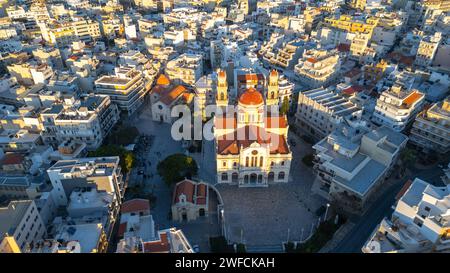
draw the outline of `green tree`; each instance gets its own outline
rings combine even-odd
[[[403,172],[408,168],[412,166],[416,161],[417,157],[417,154],[415,150],[408,148],[404,148],[400,154],[400,158],[402,163],[403,169],[402,173]]]
[[[122,147],[117,145],[105,145],[100,147],[95,151],[90,151],[88,154],[89,157],[94,157],[115,156],[119,156],[120,160],[120,164],[123,172],[128,172],[134,167],[135,163],[135,157],[133,153],[129,151],[128,151]]]
[[[180,181],[185,178],[190,178],[198,173],[198,169],[197,164],[193,158],[189,156],[182,154],[174,154],[169,156],[162,161],[158,163],[157,168],[158,173],[163,179],[167,185],[171,185]]]
[[[282,103],[280,110],[280,112],[282,115],[286,115],[288,113],[289,109],[289,102],[288,97],[285,96]]]

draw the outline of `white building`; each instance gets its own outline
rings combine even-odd
[[[400,191],[401,196],[397,204],[390,220],[385,217],[377,228],[363,247],[362,251],[366,253],[399,253],[438,252],[449,253],[450,249],[450,218],[449,214],[450,206],[450,186],[442,187],[438,187],[431,185],[417,177],[412,183],[405,184],[404,190]]]
[[[382,92],[376,103],[375,111],[373,114],[372,121],[377,124],[388,126],[398,132],[403,131],[414,119],[416,115],[422,108],[424,101],[425,95],[416,90],[412,89],[408,89],[397,84],[396,84],[389,89]]]
[[[20,201],[11,201],[7,207],[0,207],[0,242],[6,237],[10,237],[10,240],[14,242],[20,249],[23,253],[32,242],[41,239],[46,233],[46,227],[42,220],[35,202],[31,200],[22,200]]]

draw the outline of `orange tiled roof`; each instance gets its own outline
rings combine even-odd
[[[156,82],[157,85],[169,85],[170,83],[170,81],[166,75],[162,74],[160,74]]]
[[[224,136],[219,137],[217,141],[218,145],[218,153],[223,155],[232,154],[238,155],[241,147],[245,149],[251,145],[251,144],[256,142],[260,144],[264,144],[269,145],[271,155],[272,154],[289,154],[289,149],[286,140],[283,135],[280,135],[273,133],[268,132],[263,128],[251,125],[247,125],[247,126],[240,128],[234,132]]]
[[[264,100],[262,94],[255,89],[253,88],[249,88],[244,93],[243,92],[239,98],[239,102],[246,105],[258,105],[264,102]]]
[[[143,211],[150,211],[150,205],[148,200],[144,199],[133,199],[122,203],[121,212],[122,213],[127,213]]]
[[[5,165],[13,165],[20,164],[23,162],[24,158],[22,155],[15,153],[6,153],[2,161],[2,164]]]
[[[162,92],[166,94],[162,94],[162,98],[160,99],[164,104],[169,105],[174,101],[187,90],[184,86],[179,85],[177,86],[168,92]]]
[[[408,106],[413,104],[423,97],[423,94],[422,94],[418,92],[412,92],[410,95],[403,100],[403,104],[409,105]]]
[[[186,179],[176,184],[173,199],[173,203],[178,203],[179,201],[179,196],[183,193],[186,197],[186,201],[192,203],[193,203],[193,198],[195,190],[195,186],[194,182],[191,181]]]
[[[144,253],[166,253],[170,251],[170,244],[167,237],[167,234],[163,233],[160,236],[160,240],[156,241],[149,242],[145,242],[143,243],[144,247]]]

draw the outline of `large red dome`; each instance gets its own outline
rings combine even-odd
[[[248,88],[244,93],[243,92],[239,98],[239,102],[242,104],[249,105],[258,105],[263,103],[264,101],[262,94],[255,89],[253,88]]]

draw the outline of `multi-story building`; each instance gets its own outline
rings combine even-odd
[[[268,109],[270,105],[278,107],[278,88],[271,83],[278,79],[278,75],[273,75],[269,81],[266,101],[261,93],[254,88],[249,88],[239,96],[236,113],[226,113],[221,116],[215,116],[215,139],[217,170],[217,182],[239,185],[239,187],[266,187],[270,184],[288,181],[292,155],[287,140],[288,125],[286,117]],[[218,88],[218,100],[225,97],[219,93],[227,92],[226,88]]]
[[[19,201],[12,201],[5,207],[0,207],[0,242],[6,240],[4,243],[0,243],[0,245],[5,244],[8,240],[8,244],[18,250],[17,247],[23,252],[27,249],[27,247],[43,237],[46,233],[46,227],[42,220],[37,207],[33,200],[21,200]],[[1,247],[0,252],[2,252]]]
[[[384,218],[380,223],[361,250],[365,253],[448,253],[450,249],[450,217],[448,214],[450,207],[450,185],[443,187],[434,186],[416,177],[413,182],[406,183],[400,194],[401,194],[394,211],[390,219]]]
[[[347,211],[359,213],[363,212],[365,204],[370,198],[371,194],[375,192],[381,186],[383,181],[390,173],[401,151],[406,144],[408,138],[404,135],[396,132],[391,129],[384,126],[366,133],[365,126],[353,128],[349,126],[343,126],[313,146],[315,150],[314,169],[317,175],[317,193],[324,193],[324,195],[337,205]]]
[[[183,84],[194,85],[199,79],[203,73],[203,59],[201,55],[187,54],[183,54],[168,62],[166,66],[165,72],[170,79],[179,83],[180,84],[185,83]]]
[[[120,204],[124,193],[124,183],[122,177],[121,168],[119,164],[119,157],[95,157],[91,158],[83,158],[71,160],[60,160],[47,170],[48,175],[54,189],[52,192],[53,197],[56,203],[61,206],[67,206],[69,202],[69,198],[74,189],[91,187],[95,188],[99,191],[103,191],[114,194],[116,199]]]
[[[87,149],[94,150],[98,148],[119,119],[119,112],[116,105],[112,104],[108,96],[104,95],[92,95],[84,97],[79,101],[74,101],[68,100],[61,106],[55,105],[47,109],[41,113],[44,128],[43,133],[44,141],[49,144],[53,144],[56,146],[67,141],[73,141],[86,144]]]
[[[317,88],[325,86],[325,87],[330,84],[337,79],[340,71],[340,58],[338,53],[334,50],[330,51],[322,50],[309,50],[304,52],[303,57],[299,59],[298,65],[295,65],[294,72],[300,82],[310,88]]]
[[[383,124],[393,129],[398,132],[403,131],[414,119],[416,115],[422,108],[425,97],[422,93],[414,89],[408,89],[398,84],[394,84],[391,88],[382,92],[376,103],[375,111],[372,117],[372,121],[377,124]]]
[[[418,66],[426,67],[432,64],[433,61],[439,46],[442,40],[442,33],[438,32],[437,32],[432,36],[423,36],[419,44],[416,57],[415,60],[415,64]]]
[[[424,110],[418,114],[411,130],[410,141],[419,147],[423,148],[424,151],[431,151],[444,154],[449,152],[450,148],[450,97],[447,97],[445,100],[434,104],[429,108]]]
[[[336,92],[329,88],[327,89],[319,88],[299,93],[298,103],[296,115],[296,126],[305,130],[303,131],[317,140],[321,139],[328,135],[337,128],[337,126],[345,121],[348,122],[355,122],[361,119],[362,110],[344,96]]]
[[[144,102],[144,97],[148,91],[146,88],[142,73],[134,69],[127,67],[117,67],[115,70],[115,75],[101,77],[95,81],[95,92],[99,94],[108,95],[113,103],[117,105],[121,111],[128,115],[132,115]]]

